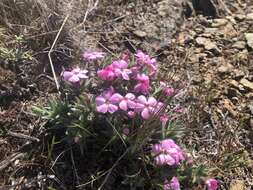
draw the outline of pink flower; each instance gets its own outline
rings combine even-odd
[[[121,55],[121,59],[125,61],[128,61],[129,59],[129,55],[126,51],[126,53],[124,53]]]
[[[118,94],[114,94],[114,90],[111,88],[108,90],[103,92],[101,96],[96,97],[96,103],[97,111],[103,113],[108,113],[106,112],[112,113],[116,112],[118,110],[118,106],[114,103],[117,102],[119,97],[118,98]]]
[[[119,94],[118,95],[118,99],[117,103],[119,103],[119,108],[122,110],[127,111],[129,108],[134,109],[136,106],[136,104],[134,100],[135,100],[135,95],[131,93],[128,93],[124,96],[126,97],[124,97]]]
[[[106,80],[111,81],[115,79],[116,75],[114,69],[115,68],[111,65],[106,66],[104,69],[98,71],[97,73],[98,77],[102,79],[102,80]]]
[[[155,108],[156,110],[157,100],[153,97],[149,97],[148,99],[144,96],[142,95],[138,97],[136,107],[136,111],[142,112],[141,113],[141,115],[143,119],[148,119],[153,112],[154,114]]]
[[[140,50],[138,50],[136,54],[135,54],[137,62],[137,63],[143,65],[141,64],[145,64],[150,61],[150,59],[149,55],[148,55],[144,53]]]
[[[89,77],[86,75],[88,71],[86,70],[81,70],[80,68],[76,68],[71,71],[64,71],[63,74],[63,79],[72,83],[76,83],[80,82],[81,79],[85,79]]]
[[[159,165],[168,165],[172,166],[174,165],[178,165],[180,161],[185,160],[185,158],[181,149],[172,139],[167,139],[161,141],[157,144],[152,145],[152,153],[155,157],[154,159],[156,164]]]
[[[97,73],[98,75],[102,80],[106,80],[111,81],[115,79],[116,77],[120,77],[120,76],[125,80],[130,80],[129,75],[133,72],[129,69],[127,69],[128,65],[128,63],[124,60],[119,60],[117,61],[113,61],[113,63],[112,64],[107,66],[103,69],[98,71]]]
[[[134,111],[128,111],[127,115],[128,115],[129,118],[134,118],[136,114]]]
[[[166,114],[162,114],[160,117],[160,120],[164,126],[168,121],[169,119],[169,116]]]
[[[112,64],[112,65],[114,69],[114,71],[117,77],[122,76],[123,79],[126,80],[130,80],[129,75],[133,72],[129,69],[127,69],[128,65],[128,64],[125,60],[121,59],[123,60],[114,61]]]
[[[142,51],[138,50],[137,53],[138,54],[135,54],[137,62],[137,64],[146,66],[149,70],[149,75],[152,76],[156,73],[157,69],[157,64],[155,59],[154,58],[150,58],[150,56],[146,54],[145,55]]]
[[[84,55],[82,55],[85,60],[91,61],[99,59],[104,58],[105,54],[106,53],[101,52],[91,51],[87,51],[82,54]]]
[[[164,183],[164,188],[162,189],[167,190],[180,190],[180,184],[178,179],[176,179],[178,178],[174,176],[169,183],[168,179],[167,181],[166,179]]]
[[[112,65],[114,68],[125,69],[128,67],[128,63],[124,60],[123,59],[121,60],[114,61],[113,60]]]
[[[169,97],[173,96],[175,93],[175,89],[169,86],[164,82],[163,83],[161,80],[160,85],[162,88],[162,90],[163,94]]]
[[[137,81],[138,81],[137,85],[135,85],[134,89],[136,92],[140,92],[145,94],[148,93],[149,89],[150,89],[150,85],[149,78],[147,75],[143,74],[140,75],[139,73],[137,76]]]
[[[123,128],[123,133],[126,135],[128,135],[130,132],[129,128]]]
[[[218,188],[218,181],[215,179],[209,179],[206,181],[207,189],[210,190],[217,190]]]
[[[182,107],[179,106],[175,108],[174,107],[173,111],[180,114],[183,113],[184,113],[185,109]]]

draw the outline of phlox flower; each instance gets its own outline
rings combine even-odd
[[[132,111],[128,111],[127,115],[128,115],[129,118],[134,118],[136,114],[136,112]]]
[[[113,81],[116,77],[120,77],[120,76],[125,80],[130,80],[130,79],[129,75],[133,72],[129,69],[127,69],[128,65],[128,63],[124,60],[116,60],[118,61],[113,61],[112,64],[107,66],[103,69],[98,71],[97,73],[99,77],[103,80]]]
[[[174,95],[175,93],[175,89],[174,88],[169,86],[164,82],[162,82],[161,80],[160,85],[162,88],[162,90],[163,94],[167,96],[168,97],[170,97]]]
[[[126,135],[128,135],[130,132],[129,128],[123,128],[122,132]]]
[[[172,166],[174,165],[178,165],[180,161],[185,160],[185,158],[181,149],[172,139],[165,139],[156,144],[152,145],[152,153],[155,157],[154,159],[156,164],[159,165],[168,165]]]
[[[125,80],[130,80],[130,79],[129,75],[133,72],[129,69],[127,69],[128,65],[128,64],[125,60],[121,59],[123,60],[114,61],[112,64],[112,65],[114,69],[115,74],[118,78],[120,76]]]
[[[106,80],[111,81],[115,79],[116,75],[115,70],[114,72],[114,67],[111,65],[106,66],[104,69],[98,71],[97,73],[98,77],[102,79],[102,80]]]
[[[172,181],[165,180],[164,184],[164,188],[162,189],[167,190],[180,190],[180,184],[178,178],[174,176],[171,180]]]
[[[166,114],[162,114],[161,116],[160,114],[160,120],[164,126],[168,121],[169,119],[169,116]]]
[[[138,50],[136,54],[135,55],[137,62],[138,65],[142,65],[146,66],[149,70],[149,75],[152,76],[156,73],[157,69],[157,64],[156,59],[152,58],[150,58],[150,56],[146,54],[139,50]]]
[[[210,190],[217,190],[218,188],[218,181],[215,179],[209,179],[206,181],[207,189]]]
[[[104,58],[105,54],[106,53],[101,52],[91,51],[88,51],[84,52],[82,56],[84,60],[91,61]]]
[[[138,74],[136,79],[138,82],[135,86],[134,88],[135,92],[140,92],[144,94],[148,93],[148,92],[150,88],[150,84],[149,77],[147,75],[143,74]]]
[[[130,107],[130,109],[134,109],[136,106],[135,99],[135,95],[131,93],[128,93],[124,96],[126,97],[124,97],[119,94],[117,94],[117,98],[116,102],[119,104],[119,108],[122,110],[127,111]]]
[[[64,80],[68,81],[72,83],[77,83],[81,81],[81,79],[85,79],[89,77],[86,75],[88,71],[86,70],[81,70],[80,68],[76,68],[71,71],[64,71],[62,75]]]
[[[108,113],[113,113],[117,111],[118,110],[118,106],[116,104],[118,100],[118,94],[115,94],[113,89],[111,88],[101,93],[103,94],[95,98],[96,102],[96,107],[98,112],[105,113],[110,112]]]
[[[114,68],[125,69],[128,67],[128,63],[124,60],[123,59],[121,60],[117,60],[112,62],[112,65]]]
[[[143,65],[141,64],[145,64],[150,61],[150,59],[149,55],[146,54],[140,50],[139,49],[135,55],[137,62],[137,63]]]
[[[148,99],[144,96],[142,95],[137,98],[136,109],[135,107],[136,111],[140,112],[143,119],[148,119],[152,113],[154,113],[155,110],[158,102],[157,101],[154,97],[149,97]]]

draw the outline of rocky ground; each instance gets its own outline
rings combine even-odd
[[[210,1],[209,10],[207,4],[196,6],[197,1],[189,2],[181,6],[182,1],[155,0],[146,1],[142,0],[129,2],[123,0],[112,3],[108,1],[100,1],[84,20],[85,10],[93,8],[87,5],[87,1],[73,1],[73,5],[64,1],[53,1],[44,5],[44,9],[57,16],[59,23],[52,21],[57,27],[66,16],[70,15],[62,34],[67,37],[60,40],[55,49],[60,53],[55,53],[54,61],[57,65],[58,75],[62,69],[70,64],[80,64],[79,54],[85,49],[99,48],[108,53],[114,53],[128,50],[133,52],[137,49],[143,49],[157,58],[163,65],[161,69],[163,77],[170,78],[169,75],[173,74],[173,80],[189,85],[189,99],[187,103],[191,105],[188,116],[189,136],[185,141],[197,162],[203,163],[211,169],[214,176],[218,176],[221,182],[221,189],[238,190],[250,190],[253,186],[253,45],[253,3],[249,1]],[[49,177],[36,172],[40,170],[50,173],[46,157],[40,154],[41,149],[33,150],[35,146],[41,147],[39,140],[43,134],[41,121],[29,114],[31,105],[44,103],[48,97],[54,96],[56,90],[47,59],[47,53],[52,43],[52,39],[39,55],[35,55],[37,62],[22,62],[14,66],[1,59],[0,76],[0,104],[1,108],[0,127],[0,183],[10,185],[12,180],[31,185],[35,182]],[[201,12],[206,16],[196,15]],[[55,7],[56,14],[51,8]],[[35,159],[32,154],[37,154]],[[28,149],[30,154],[26,154]]]

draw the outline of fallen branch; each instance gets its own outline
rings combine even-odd
[[[54,66],[52,61],[51,54],[61,33],[70,15],[71,14],[67,14],[67,15],[64,20],[57,34],[51,47],[48,53],[49,60],[52,72],[56,86],[56,87],[59,93],[59,85],[55,72]],[[71,3],[70,1],[69,5],[72,4],[73,0],[71,0]]]
[[[10,165],[11,163],[20,158],[22,158],[26,155],[23,153],[15,153],[13,154],[6,159],[0,163],[0,171],[4,170],[4,169]]]
[[[25,139],[32,141],[40,142],[40,138],[39,140],[38,138],[27,135],[21,133],[17,133],[9,131],[8,131],[7,135],[14,137]]]

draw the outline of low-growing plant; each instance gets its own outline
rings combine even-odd
[[[206,176],[206,168],[202,165],[194,165],[193,161],[185,149],[179,146],[180,139],[184,137],[184,128],[181,120],[184,115],[185,109],[179,104],[180,90],[174,88],[172,84],[160,80],[157,74],[159,68],[157,60],[139,50],[134,56],[124,53],[118,58],[112,58],[100,52],[84,52],[83,57],[85,63],[82,68],[77,67],[62,72],[61,97],[51,100],[48,107],[34,107],[33,111],[48,121],[45,126],[48,130],[47,134],[55,144],[49,148],[51,157],[53,152],[52,147],[56,150],[62,149],[66,152],[64,163],[57,164],[58,155],[52,167],[58,172],[66,171],[67,163],[71,163],[77,188],[92,189],[161,189],[169,190],[190,189],[201,185]],[[216,179],[211,179],[206,182],[208,190],[216,190],[218,185]]]
[[[15,38],[13,43],[16,45],[12,48],[8,48],[4,46],[0,46],[0,59],[5,60],[5,61],[10,63],[11,62],[15,62],[27,60],[33,60],[31,51],[27,51],[24,46],[24,41],[25,43],[23,36],[16,36],[16,35],[14,36]]]

